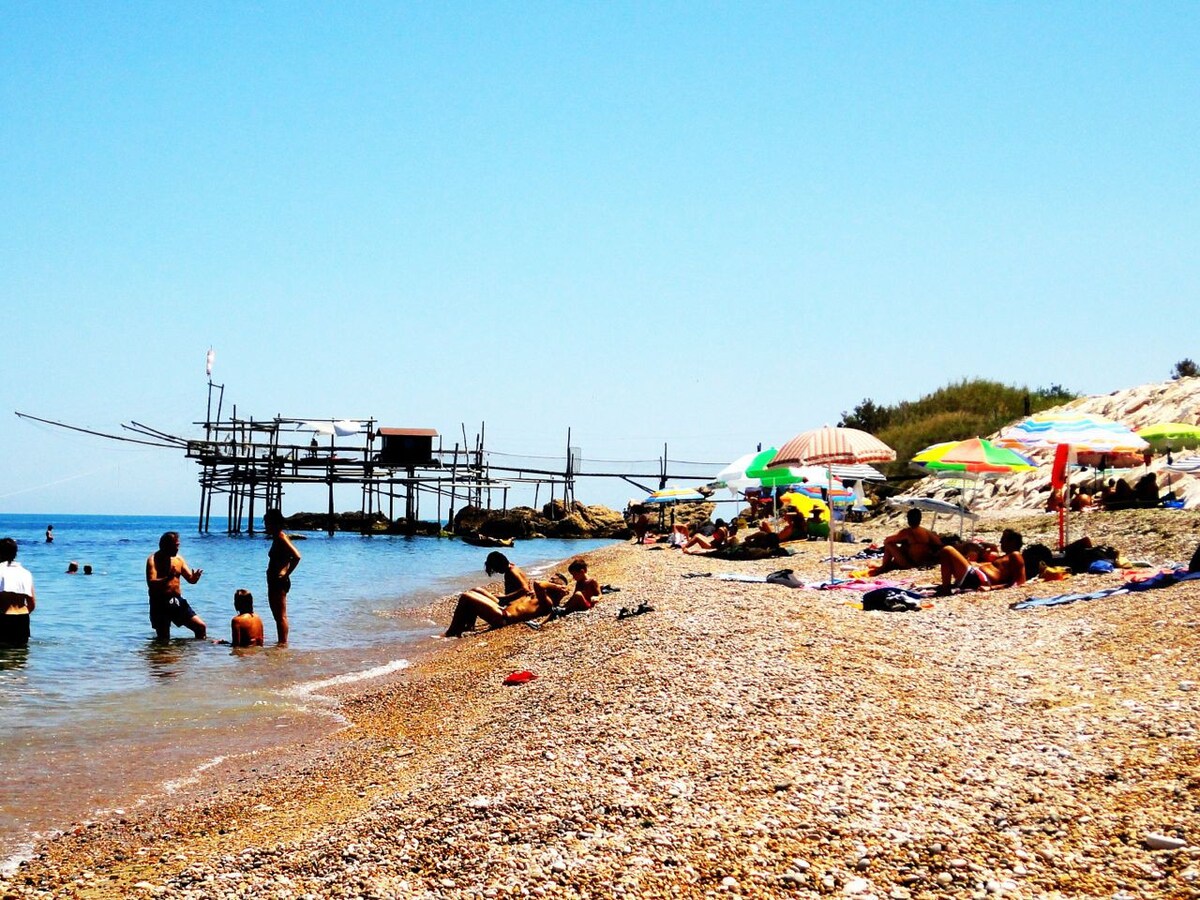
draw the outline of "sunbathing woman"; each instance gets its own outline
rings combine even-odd
[[[969,561],[960,550],[952,546],[943,547],[939,554],[941,569],[941,583],[937,593],[945,595],[955,586],[961,589],[987,591],[993,589],[1024,584],[1026,580],[1025,564],[1020,551],[1023,541],[1022,536],[1014,530],[1006,529],[1002,534],[999,547],[1000,555],[989,554],[987,559],[977,562]]]
[[[711,536],[706,536],[699,531],[692,535],[683,546],[684,553],[695,552],[705,552],[725,546],[728,540],[728,532],[726,524],[723,519],[716,519],[715,528]],[[699,550],[692,551],[692,547],[699,547]]]
[[[524,572],[498,551],[494,551],[486,557],[485,572],[489,575],[503,574],[505,592],[498,596],[483,588],[473,588],[460,596],[450,624],[444,637],[458,637],[475,629],[477,618],[483,618],[493,629],[549,614],[553,607],[568,591],[567,586],[550,582],[532,582]]]

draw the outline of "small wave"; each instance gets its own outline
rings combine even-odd
[[[170,780],[163,784],[163,789],[166,794],[171,795],[183,788],[199,783],[203,773],[223,763],[229,757],[223,755],[212,758],[196,766],[192,773],[182,778]]]
[[[16,844],[13,853],[5,858],[0,858],[0,877],[7,877],[13,874],[22,863],[32,858],[35,847],[33,842]]]
[[[301,683],[281,691],[283,695],[293,697],[308,697],[324,689],[354,683],[360,681],[381,677],[408,667],[410,662],[404,658],[381,665],[357,672],[353,672],[327,678]]]

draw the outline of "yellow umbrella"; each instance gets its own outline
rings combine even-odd
[[[789,492],[782,495],[781,502],[785,505],[791,505],[807,518],[811,517],[813,509],[820,509],[822,521],[829,521],[830,515],[828,506],[823,500],[812,498],[798,492]]]

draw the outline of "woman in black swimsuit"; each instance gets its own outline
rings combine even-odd
[[[279,644],[287,644],[289,628],[286,604],[291,585],[290,574],[300,562],[301,556],[290,539],[283,531],[283,516],[279,509],[270,509],[263,515],[264,530],[273,538],[268,556],[267,579],[268,602],[276,624]]]

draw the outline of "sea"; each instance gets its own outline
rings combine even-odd
[[[18,560],[33,573],[37,599],[28,649],[0,649],[0,814],[0,871],[11,870],[39,839],[78,822],[134,810],[142,803],[200,785],[222,763],[309,739],[342,726],[334,702],[322,693],[331,687],[388,676],[405,668],[415,653],[435,645],[446,625],[421,612],[433,600],[491,580],[482,572],[486,550],[449,538],[291,532],[302,557],[287,601],[291,633],[287,647],[274,647],[275,631],[266,600],[265,575],[268,541],[263,535],[228,535],[225,522],[212,519],[209,534],[198,533],[195,519],[150,516],[0,515],[0,534],[18,541]],[[183,584],[185,596],[209,628],[209,640],[199,642],[188,629],[174,628],[172,641],[157,643],[149,623],[144,564],[166,530],[181,533],[181,555],[204,575],[196,585]],[[530,574],[545,574],[556,562],[613,543],[609,541],[538,539],[519,543],[506,554]],[[250,589],[265,627],[266,647],[237,650],[211,641],[229,637],[235,589]],[[92,575],[66,573],[71,561],[92,567]],[[46,526],[53,525],[54,542],[45,542]]]

